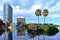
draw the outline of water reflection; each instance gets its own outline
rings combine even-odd
[[[32,38],[29,37],[26,29],[25,36],[24,37],[20,36],[19,37],[14,35],[14,38],[12,39],[17,40],[28,40],[26,39],[31,40],[38,40],[38,36],[36,36]],[[45,40],[60,40],[60,32],[58,33],[54,36],[50,36],[44,35],[45,36]],[[39,40],[43,40],[43,35],[40,35],[39,38]]]
[[[33,35],[36,37],[31,38],[28,36],[27,29],[25,32],[25,36],[17,36],[17,32],[15,32],[17,31],[13,32],[13,40],[38,40],[38,36]],[[59,33],[55,34],[57,35],[51,36],[44,35],[45,36],[45,40],[60,40],[60,30]],[[43,40],[43,35],[41,35],[39,36],[39,40]],[[3,35],[1,35],[0,38],[0,40],[4,40],[3,37]],[[4,33],[3,32],[3,34],[4,34]]]

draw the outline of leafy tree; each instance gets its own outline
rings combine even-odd
[[[4,24],[3,22],[0,18],[0,37],[4,32],[5,31],[2,26],[5,26],[5,22]]]
[[[0,19],[0,26],[4,25],[3,24],[3,21]]]

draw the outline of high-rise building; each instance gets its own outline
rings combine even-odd
[[[9,21],[12,22],[12,7],[7,3],[6,2],[3,6],[3,20],[5,24],[8,20]]]
[[[5,24],[6,22],[9,22],[9,23],[12,22],[12,7],[8,3],[6,3],[3,5],[3,20]],[[6,28],[5,28],[5,39],[4,40],[13,40],[13,38],[12,38],[12,33],[10,29],[8,29],[8,26],[6,26]],[[7,32],[6,32],[7,29]],[[8,24],[7,24],[8,25]],[[10,24],[9,24],[10,25]],[[9,32],[9,33],[8,33]]]

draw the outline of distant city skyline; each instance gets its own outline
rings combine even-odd
[[[10,4],[13,9],[13,22],[18,22],[16,21],[17,17],[22,16],[26,18],[26,23],[32,23],[30,22],[34,23],[38,23],[37,16],[35,16],[35,10],[37,9],[41,9],[43,12],[44,9],[48,9],[49,11],[48,16],[46,18],[46,23],[60,24],[60,0],[43,0],[45,1],[39,0],[0,0],[0,19],[4,20],[3,19],[3,4],[7,2],[8,3]],[[45,22],[44,21],[43,22],[44,18],[43,16],[40,16],[40,23],[41,23]]]

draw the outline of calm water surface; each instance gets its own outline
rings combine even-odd
[[[11,33],[13,33],[13,40],[38,40],[38,36],[36,36],[33,38],[29,38],[28,34],[27,36],[27,31],[25,32],[25,36],[17,36],[17,35],[16,31]],[[45,40],[60,40],[60,30],[59,33],[55,34],[57,35],[51,36],[44,35],[45,36]],[[3,35],[0,36],[0,40],[4,40],[4,32]],[[39,40],[43,40],[43,35],[41,35],[39,36]]]
[[[13,33],[13,40],[38,40],[38,36],[36,36],[33,38],[29,38],[29,35],[28,37],[27,33],[26,31],[25,36],[19,36],[15,35],[18,33],[14,32]],[[49,36],[45,35],[45,40],[60,40],[60,32],[58,33],[57,34],[53,36]],[[4,33],[1,37],[0,35],[0,40],[4,40]],[[39,38],[39,40],[43,40],[43,35],[40,35]]]

